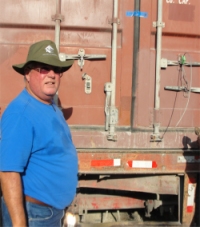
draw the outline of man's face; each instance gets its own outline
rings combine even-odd
[[[55,95],[59,87],[60,83],[60,79],[61,75],[60,70],[59,68],[54,67],[44,64],[35,64],[25,73],[26,81],[26,87],[28,91],[28,92],[40,101],[47,104],[52,103],[53,96]]]

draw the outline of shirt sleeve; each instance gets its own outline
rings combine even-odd
[[[4,116],[3,117],[1,121],[1,130],[0,153],[0,171],[6,171],[23,172],[26,167],[29,157],[30,157],[33,138],[33,129],[31,124],[29,120],[25,117],[22,115],[18,113],[8,114]]]

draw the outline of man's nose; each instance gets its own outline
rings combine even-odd
[[[56,74],[52,68],[48,73],[48,76],[53,77],[57,76],[56,75]]]

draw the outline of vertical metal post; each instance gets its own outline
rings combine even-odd
[[[61,17],[61,0],[56,0],[56,13],[53,19],[55,20],[55,43],[59,54],[60,48],[60,26],[62,18]],[[58,105],[58,90],[54,97],[54,102],[57,106]]]
[[[113,85],[113,89],[111,99],[111,106],[115,106],[116,86],[116,75],[117,57],[117,27],[118,9],[118,0],[114,0],[113,13],[113,17],[112,40],[112,56],[111,73],[111,82]]]
[[[133,17],[134,19],[134,26],[133,37],[134,35],[133,42],[133,55],[132,72],[132,95],[131,112],[131,123],[130,128],[131,126],[131,131],[133,131],[134,125],[134,116],[135,112],[134,109],[136,101],[136,91],[137,87],[138,69],[138,57],[139,53],[140,35],[140,17]],[[134,11],[140,11],[140,0],[135,0],[134,7]]]
[[[156,50],[156,70],[155,89],[155,93],[154,102],[155,100],[154,109],[154,122],[153,124],[154,128],[154,132],[152,136],[151,134],[151,141],[161,141],[159,129],[160,127],[160,121],[159,117],[160,111],[160,79],[161,61],[161,56],[162,38],[162,29],[163,25],[162,18],[163,0],[158,0],[158,4],[157,21],[155,26],[157,27],[157,31]]]
[[[55,25],[55,43],[58,51],[59,53],[60,45],[60,28],[61,20],[60,20],[58,15],[62,14],[61,13],[61,0],[56,0],[56,10]]]
[[[113,0],[113,9],[112,28],[112,52],[111,71],[111,85],[112,89],[111,96],[109,112],[109,133],[107,137],[108,140],[112,140],[115,141],[117,140],[117,136],[115,130],[116,124],[118,120],[118,111],[116,107],[115,108],[116,90],[116,76],[117,58],[117,35],[118,17],[118,0]]]

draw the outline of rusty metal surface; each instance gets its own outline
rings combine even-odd
[[[124,209],[129,209],[140,208],[144,208],[144,200],[137,199],[129,197],[121,196],[104,195],[92,194],[93,195],[87,194],[83,194],[85,195],[78,194],[77,199],[76,197],[77,207],[77,211],[75,208],[74,212],[78,212],[85,209],[88,210],[105,210],[105,207],[107,210]]]
[[[152,24],[157,19],[157,1],[149,0],[141,1],[141,11],[148,13],[147,18],[140,18],[140,43],[138,73],[136,88],[136,106],[134,106],[134,131],[128,129],[123,132],[117,131],[118,141],[114,143],[107,141],[104,126],[105,119],[104,108],[105,99],[104,84],[110,80],[111,58],[111,37],[112,27],[109,21],[112,17],[113,1],[95,1],[87,0],[83,2],[78,0],[74,1],[66,0],[61,3],[61,13],[64,18],[61,23],[60,51],[67,54],[77,54],[80,48],[84,48],[86,54],[105,54],[107,59],[103,60],[86,61],[82,71],[76,61],[71,69],[63,76],[59,93],[59,99],[65,117],[69,125],[78,127],[85,126],[82,130],[73,129],[72,134],[76,147],[92,148],[96,147],[117,148],[146,148],[154,146],[156,148],[170,148],[195,147],[191,143],[195,143],[196,138],[192,130],[196,126],[200,126],[198,94],[192,93],[187,109],[179,126],[184,127],[182,131],[174,127],[185,110],[187,99],[182,92],[178,93],[164,90],[165,86],[177,85],[179,67],[175,65],[161,71],[161,110],[159,115],[162,131],[161,136],[164,136],[162,143],[151,143],[150,138],[152,130],[153,116],[153,108],[155,73],[155,44],[156,30]],[[2,114],[8,104],[24,87],[23,78],[12,70],[12,64],[23,62],[30,44],[41,39],[54,39],[55,22],[51,19],[55,12],[55,1],[51,0],[39,1],[31,0],[27,2],[16,0],[14,4],[12,0],[1,0],[0,6],[4,9],[0,16],[0,71],[1,75],[0,82],[0,106]],[[181,5],[178,0],[172,1],[163,1],[163,18],[164,24],[162,40],[162,57],[171,60],[177,60],[179,55],[187,53],[186,58],[188,62],[195,61],[200,63],[199,46],[199,39],[200,29],[198,25],[200,6],[199,1],[191,0]],[[119,1],[119,14],[117,62],[117,78],[116,103],[119,110],[119,121],[118,126],[130,127],[132,90],[132,72],[134,67],[133,62],[133,41],[134,17],[127,17],[125,12],[134,10],[135,0]],[[187,82],[199,88],[199,67],[192,67],[192,79],[190,66],[185,68]],[[81,77],[84,72],[92,77],[92,93],[89,95],[84,93],[84,82]],[[178,11],[187,12],[187,17],[173,12]],[[98,128],[92,129],[96,126],[101,126],[100,131]],[[175,131],[170,131],[171,126]],[[186,140],[192,142],[187,144]]]
[[[152,174],[158,173],[156,174],[176,173],[195,172],[199,171],[200,167],[200,160],[199,151],[194,152],[192,151],[187,152],[179,151],[180,152],[166,150],[150,152],[147,150],[126,150],[120,149],[117,151],[113,150],[109,150],[109,153],[106,149],[104,150],[95,150],[88,151],[90,150],[81,150],[78,152],[79,162],[79,173],[85,173],[120,174],[118,173],[129,174],[133,173],[142,174]],[[156,166],[151,168],[143,168],[135,167],[137,168],[130,167],[129,162],[131,161],[151,161],[156,163]],[[117,159],[121,160],[119,166],[106,165],[106,160],[113,160]],[[93,160],[100,161],[102,160],[105,161],[105,165],[103,164],[94,166],[92,163]]]
[[[200,58],[199,47],[200,43],[199,38],[200,32],[200,28],[198,24],[200,19],[199,13],[200,7],[200,2],[193,0],[183,2],[178,0],[170,1],[163,1],[163,21],[165,24],[162,35],[162,50],[161,57],[169,60],[173,59],[177,61],[180,55],[185,55],[188,62],[200,62]],[[141,11],[150,13],[147,19],[140,19],[140,42],[139,65],[137,99],[137,108],[136,112],[137,116],[135,120],[135,127],[151,125],[153,120],[153,110],[155,74],[156,28],[153,28],[152,23],[157,20],[157,10],[156,1],[151,1],[145,0],[141,2]],[[195,127],[195,124],[200,125],[198,102],[198,94],[191,94],[187,109],[186,106],[188,98],[184,96],[183,92],[173,92],[164,90],[164,86],[176,86],[182,82],[179,73],[179,66],[171,66],[160,71],[161,78],[160,83],[160,106],[159,119],[161,127],[169,125],[171,127],[175,127],[186,107],[186,111],[179,125],[179,127]],[[191,67],[185,67],[186,79],[189,85],[200,87],[198,76],[200,71],[200,67],[193,67],[191,72]],[[185,12],[187,12],[187,16],[185,17]]]
[[[135,175],[131,177],[132,176],[122,176],[124,175],[115,176],[111,175],[113,176],[102,176],[101,178],[97,177],[93,177],[87,178],[85,179],[80,177],[78,187],[81,188],[95,188],[113,190],[131,191],[134,192],[144,192],[148,193],[161,194],[178,195],[179,191],[179,181],[177,176],[172,176],[168,175],[164,176],[137,176]]]
[[[110,81],[111,53],[111,39],[112,25],[108,22],[112,17],[113,2],[104,0],[102,1],[93,1],[87,0],[83,2],[78,0],[74,1],[62,1],[61,8],[61,13],[65,19],[61,22],[60,47],[60,51],[67,54],[78,54],[79,48],[84,48],[86,54],[102,54],[106,55],[106,60],[101,60],[85,61],[83,70],[81,70],[76,61],[70,71],[62,78],[62,82],[59,91],[59,101],[62,106],[65,117],[69,124],[82,125],[104,125],[104,105],[105,99],[104,88],[104,84]],[[1,63],[1,75],[5,75],[1,79],[1,88],[0,105],[3,111],[8,103],[16,96],[23,87],[23,79],[11,69],[12,64],[25,61],[27,50],[32,43],[42,39],[54,39],[55,22],[51,18],[55,13],[55,1],[51,1],[47,0],[40,2],[32,0],[27,2],[19,0],[14,2],[10,0],[7,1],[3,0],[0,3],[1,8],[5,8],[0,16],[0,41]],[[126,42],[122,39],[122,29],[124,34],[128,33],[128,28],[132,26],[132,19],[124,23],[125,18],[124,11],[120,10],[120,22],[118,33],[118,66],[120,70],[117,89],[122,91],[116,95],[118,104],[122,110],[120,121],[123,124],[129,124],[127,117],[130,113],[131,76],[131,66],[127,73],[127,67],[122,67],[122,63],[131,65],[132,45],[132,41]],[[83,73],[87,73],[93,80],[91,96],[84,92],[84,82],[82,78]],[[133,1],[120,1],[120,9],[132,7]],[[122,74],[124,87],[120,88]],[[12,91],[7,95],[7,89]],[[12,80],[12,85],[8,82]]]
[[[133,221],[131,222],[127,222],[111,223],[99,223],[101,224],[93,223],[94,224],[86,223],[79,224],[75,227],[121,227],[125,226],[127,227],[131,227],[135,226],[133,227],[149,226],[153,226],[157,227],[158,225],[158,223],[156,222],[152,222],[138,223]],[[189,225],[183,225],[180,223],[175,222],[175,223],[174,223],[163,222],[159,223],[159,226],[167,227],[169,226],[173,227],[178,226],[187,227],[191,227],[191,225],[187,224]]]
[[[197,137],[194,132],[194,128],[191,129],[185,128],[179,131],[170,131],[166,133],[161,131],[161,136],[163,136],[162,142],[156,143],[150,142],[151,131],[149,130],[143,129],[136,131],[131,132],[130,128],[126,129],[125,127],[123,130],[117,129],[118,140],[114,143],[107,140],[106,137],[107,132],[105,132],[103,128],[98,129],[94,129],[90,128],[85,130],[81,128],[79,129],[72,127],[73,140],[76,145],[77,149],[87,148],[92,149],[106,148],[111,150],[120,148],[123,149],[142,149],[140,148],[147,149],[156,149],[160,151],[164,149],[191,149],[199,150],[198,146]]]

